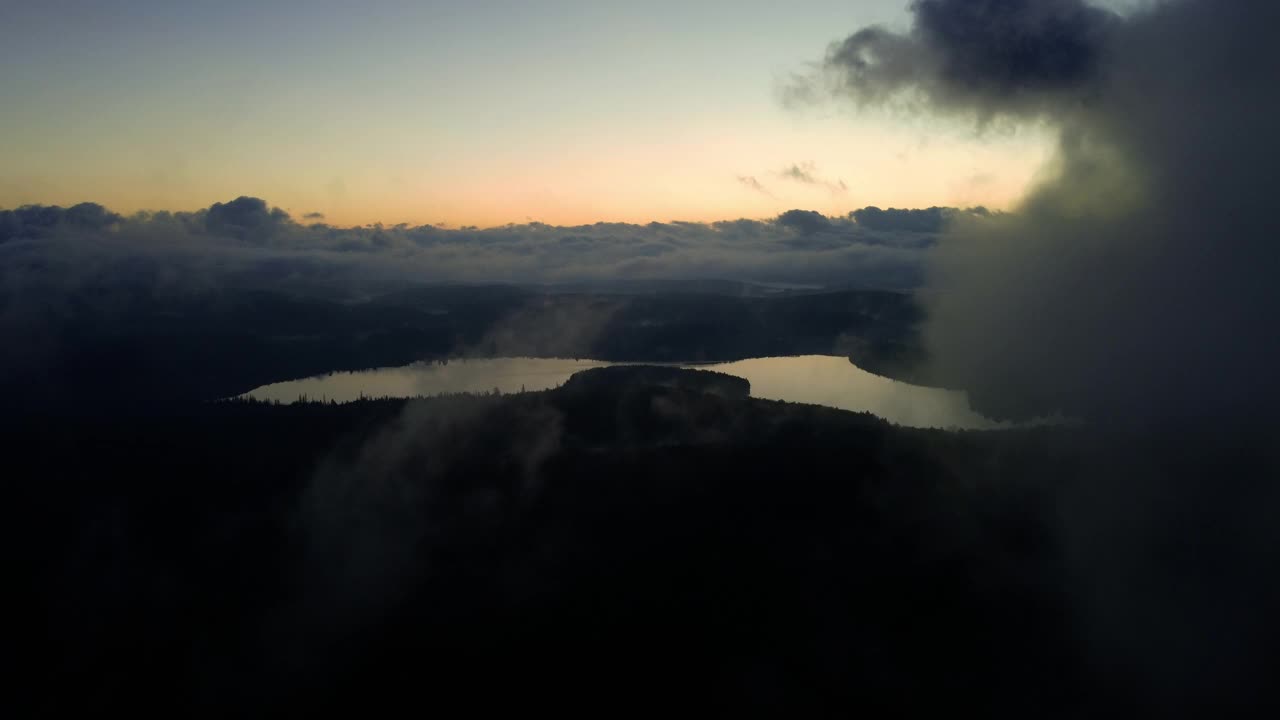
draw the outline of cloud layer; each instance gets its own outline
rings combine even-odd
[[[714,278],[751,281],[905,289],[920,283],[924,253],[933,246],[939,225],[882,222],[860,210],[846,217],[827,217],[812,211],[792,210],[772,220],[735,220],[711,223],[606,223],[569,227],[533,223],[484,229],[402,225],[392,226],[337,227],[320,223],[302,224],[258,198],[242,197],[198,211],[141,213],[126,217],[89,202],[72,207],[30,206],[0,212],[0,288],[11,302],[23,288],[69,289],[94,283],[139,282],[166,285],[176,290],[184,286],[267,283],[276,286],[308,286],[358,294],[404,282],[607,283],[621,280]]]

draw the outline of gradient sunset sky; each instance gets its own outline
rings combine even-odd
[[[0,20],[0,207],[94,201],[118,211],[194,209],[241,195],[259,196],[299,217],[318,212],[335,225],[402,222],[489,226],[533,220],[562,224],[768,217],[794,207],[838,215],[866,205],[917,207],[934,205],[1010,207],[1051,157],[1051,136],[1035,126],[986,134],[921,118],[828,105],[790,107],[780,100],[787,79],[821,58],[826,45],[871,22],[904,29],[909,20],[903,0],[818,0],[797,6],[772,0],[527,1],[213,2],[48,0],[40,3],[5,3]]]

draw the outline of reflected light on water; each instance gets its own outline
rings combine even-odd
[[[868,412],[903,426],[975,429],[990,429],[1010,426],[985,418],[972,410],[965,392],[915,386],[874,375],[854,366],[844,357],[813,355],[806,356],[759,358],[730,362],[684,366],[736,375],[750,381],[752,397],[826,406],[851,411]],[[446,363],[420,363],[394,368],[338,373],[265,385],[246,393],[243,397],[289,403],[305,397],[311,400],[353,401],[362,397],[412,397],[459,393],[540,391],[560,386],[575,372],[623,363],[551,358],[488,358],[450,361]]]

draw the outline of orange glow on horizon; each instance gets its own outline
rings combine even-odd
[[[396,224],[488,227],[536,221],[554,225],[581,225],[602,222],[710,222],[743,218],[763,219],[797,207],[839,217],[861,207],[986,206],[993,209],[1012,209],[1048,163],[1052,146],[1045,134],[1033,132],[994,140],[960,136],[940,141],[921,131],[868,122],[851,129],[845,117],[816,128],[758,127],[723,133],[696,127],[680,132],[632,132],[624,129],[567,143],[535,147],[494,145],[487,154],[466,146],[441,155],[407,146],[386,157],[299,156],[260,172],[260,159],[250,154],[195,174],[186,159],[159,173],[164,158],[120,155],[95,173],[43,173],[21,183],[0,179],[0,208],[34,203],[69,205],[90,200],[125,214],[141,210],[193,211],[243,195],[257,196],[306,223],[305,215],[319,212],[330,225]],[[813,176],[802,181],[782,171],[797,165]]]

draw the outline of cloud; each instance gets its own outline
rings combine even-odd
[[[60,231],[98,231],[107,229],[121,221],[122,217],[107,210],[101,205],[85,202],[65,209],[57,206],[26,205],[13,210],[0,210],[0,243],[23,237],[46,237]]]
[[[808,235],[831,229],[831,222],[824,216],[816,211],[796,210],[790,210],[779,215],[776,222],[781,226],[794,229],[803,234]]]
[[[287,213],[257,198],[243,197],[193,212],[143,212],[125,217],[91,204],[68,209],[52,206],[30,206],[0,213],[0,293],[41,286],[50,291],[96,283],[149,282],[177,292],[180,288],[256,284],[284,287],[294,284],[356,295],[399,282],[603,283],[618,279],[680,279],[711,278],[906,288],[918,281],[927,242],[892,229],[875,230],[845,217],[827,217],[814,211],[792,210],[771,220],[740,219],[709,223],[600,223],[578,226],[553,226],[535,222],[488,228],[448,228],[408,225],[343,227],[295,222]]]
[[[738,176],[737,181],[746,187],[750,189],[770,197],[773,197],[772,193],[753,176]]]
[[[847,192],[847,186],[843,180],[827,180],[818,176],[813,161],[791,165],[777,173],[779,177],[804,184],[824,187],[836,194]]]
[[[302,216],[304,220],[312,220],[321,221],[325,219],[325,214],[317,211],[318,212],[311,212],[307,213]]]
[[[204,213],[204,222],[210,233],[227,235],[242,240],[262,241],[273,234],[276,228],[291,221],[289,215],[279,208],[269,208],[263,199],[245,196],[241,196],[227,203],[215,203]]]
[[[1280,386],[1274,368],[1280,359],[1280,336],[1266,329],[1259,313],[1280,306],[1280,224],[1272,207],[1275,186],[1273,158],[1280,157],[1280,100],[1273,89],[1280,49],[1270,36],[1280,21],[1280,5],[1262,0],[1171,0],[1120,16],[1077,0],[922,0],[911,5],[914,23],[905,34],[867,27],[831,47],[810,87],[861,106],[914,107],[937,115],[974,121],[1049,122],[1058,132],[1057,156],[1047,178],[1011,214],[954,217],[928,266],[930,319],[923,329],[936,381],[967,388],[985,410],[1026,416],[1056,409],[1106,422],[1147,422],[1196,417],[1266,417],[1280,400]],[[864,208],[858,224],[881,230],[928,218],[918,215],[890,216]]]
[[[907,33],[896,33],[879,26],[866,27],[831,45],[816,74],[798,77],[788,96],[797,99],[818,97],[826,90],[854,98],[861,104],[917,104],[951,113],[969,114],[985,119],[1008,113],[1022,115],[1060,109],[1065,105],[1084,102],[1098,89],[1099,72],[1114,35],[1122,29],[1118,15],[1078,0],[918,0],[910,5],[915,22]]]
[[[1280,157],[1280,95],[1275,91],[1280,5],[1270,0],[1168,0],[1120,17],[1071,0],[933,0],[913,4],[914,26],[902,35],[875,28],[856,32],[829,53],[814,88],[864,107],[912,107],[981,128],[991,121],[1048,123],[1058,134],[1057,155],[1045,178],[1012,213],[953,216],[926,264],[928,319],[921,330],[930,359],[920,374],[938,383],[967,389],[976,410],[1023,417],[1058,410],[1104,427],[1173,429],[1162,436],[1130,431],[1106,436],[1128,445],[1121,458],[1063,464],[1058,450],[1046,451],[1064,471],[1055,540],[1069,573],[1084,653],[1093,652],[1099,669],[1129,668],[1159,715],[1176,715],[1190,707],[1249,706],[1249,687],[1269,673],[1268,658],[1249,641],[1266,622],[1268,604],[1238,591],[1254,573],[1250,559],[1274,545],[1275,536],[1252,529],[1252,515],[1275,514],[1275,496],[1250,491],[1275,475],[1276,408],[1280,405],[1280,337],[1272,317],[1280,304],[1280,218],[1275,211],[1275,159]],[[1228,546],[1207,564],[1195,558]],[[1213,461],[1188,459],[1207,450]]]
[[[782,177],[807,184],[816,184],[819,182],[813,174],[813,164],[807,163],[803,166],[794,164],[778,173]]]
[[[961,210],[936,206],[923,209],[900,209],[894,208],[882,209],[873,205],[850,212],[850,216],[861,226],[874,231],[890,232],[939,233],[946,229],[951,219],[963,214],[975,215],[984,217],[990,214],[983,206]]]

